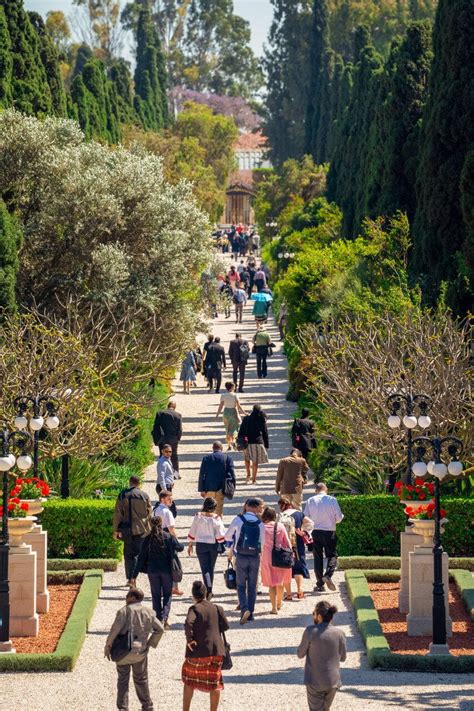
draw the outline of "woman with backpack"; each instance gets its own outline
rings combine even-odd
[[[261,576],[262,584],[269,588],[269,592],[270,600],[272,605],[271,614],[277,614],[282,606],[284,586],[290,584],[291,586],[291,568],[285,568],[275,567],[272,563],[272,551],[274,547],[287,549],[291,549],[291,544],[286,529],[282,523],[277,522],[277,515],[275,509],[267,506],[263,511],[261,519],[265,529],[264,545],[261,560]]]
[[[293,447],[299,449],[303,457],[307,462],[310,451],[316,446],[314,424],[309,417],[309,410],[303,407],[301,415],[301,418],[295,418],[291,432]]]
[[[165,630],[170,629],[168,621],[171,607],[173,584],[172,572],[173,568],[173,560],[177,553],[184,550],[184,546],[173,536],[163,530],[161,516],[156,516],[151,519],[151,533],[144,538],[139,557],[134,570],[131,582],[131,587],[136,587],[136,579],[139,573],[147,573],[150,585],[152,600],[152,605],[157,617],[164,625]]]
[[[226,434],[226,439],[228,446],[228,450],[236,449],[235,439],[240,426],[240,414],[246,415],[240,404],[238,396],[235,393],[235,387],[234,383],[229,381],[225,383],[226,392],[222,394],[219,406],[216,415],[216,419],[219,417],[222,411]]]
[[[256,483],[259,465],[264,464],[268,462],[268,456],[267,451],[269,447],[269,441],[268,430],[266,420],[266,415],[259,404],[254,405],[251,413],[243,418],[238,435],[238,441],[245,443],[244,454],[244,459],[246,470],[246,485],[250,482],[251,469],[252,471],[252,484]]]
[[[306,545],[312,542],[311,533],[314,527],[313,521],[299,510],[294,507],[290,498],[285,496],[281,496],[278,502],[280,511],[279,520],[285,527],[295,555],[295,560],[292,570],[292,576],[295,580],[297,588],[297,592],[296,596],[298,600],[304,599],[303,584],[303,579],[309,579],[310,575],[306,561]],[[292,601],[291,581],[285,585],[285,601]]]
[[[211,600],[214,575],[214,570],[219,550],[219,544],[224,544],[225,527],[220,516],[216,514],[217,501],[211,497],[205,497],[201,512],[197,513],[194,518],[188,536],[188,556],[192,555],[194,545],[196,548],[196,554],[198,558],[204,583],[207,589],[207,600]]]

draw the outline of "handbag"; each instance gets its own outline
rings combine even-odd
[[[236,572],[233,566],[231,561],[229,560],[227,570],[224,571],[225,584],[228,590],[233,590],[237,589],[237,583]]]
[[[277,523],[275,521],[274,530],[273,541],[272,556],[271,563],[273,567],[288,569],[293,567],[295,560],[294,554],[292,549],[281,548],[276,546]]]
[[[112,644],[110,655],[110,660],[114,662],[118,662],[125,658],[128,653],[132,650],[133,638],[133,631],[131,621],[131,616],[127,608],[126,614],[127,626],[128,628],[126,632],[116,636]]]
[[[221,668],[223,670],[229,670],[233,668],[233,663],[230,652],[231,648],[229,643],[227,642],[226,637],[224,632],[222,632],[222,636],[224,644],[225,651]]]
[[[173,583],[178,583],[182,581],[183,577],[183,571],[180,560],[175,551],[171,550],[171,537],[167,541],[170,549],[171,565],[171,576]]]
[[[242,436],[238,436],[236,442],[237,449],[238,451],[242,451],[246,449],[248,445],[247,438]]]
[[[234,482],[230,476],[229,476],[227,471],[226,471],[224,480],[222,488],[222,492],[225,498],[232,500],[234,496],[236,486]],[[225,464],[227,468],[228,458],[226,455]]]

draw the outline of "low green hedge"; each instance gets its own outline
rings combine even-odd
[[[351,570],[356,569],[371,570],[373,569],[396,570],[400,569],[400,557],[396,556],[340,556],[338,559],[338,570]],[[449,570],[462,569],[470,571],[474,571],[474,558],[449,558]]]
[[[390,671],[432,671],[452,673],[474,673],[474,656],[470,655],[453,656],[449,655],[404,655],[392,653],[383,632],[377,611],[374,605],[366,577],[362,570],[348,570],[345,575],[349,596],[355,610],[357,623],[367,649],[367,656],[370,666]],[[460,571],[456,571],[452,575],[458,577],[457,584],[463,583],[463,576],[459,576]],[[371,571],[371,575],[376,572],[382,574],[386,571]],[[393,572],[388,571],[389,575],[394,576]],[[461,594],[465,594],[461,588]]]
[[[400,550],[399,533],[404,530],[406,517],[397,497],[389,495],[370,496],[366,495],[356,495],[352,496],[339,496],[338,500],[345,519],[337,526],[338,552],[340,556],[398,556]],[[446,510],[448,519],[442,539],[443,547],[450,556],[471,556],[474,549],[474,499],[446,498],[441,503]]]
[[[450,573],[455,582],[467,608],[470,612],[471,617],[474,621],[474,578],[469,570],[455,570]]]
[[[122,543],[113,539],[112,534],[112,525],[115,502],[110,500],[50,499],[45,505],[41,518],[43,527],[48,531],[48,555],[53,558],[110,558],[121,559],[122,553]]]
[[[53,571],[81,571],[93,569],[100,569],[106,572],[111,572],[116,571],[120,560],[114,558],[71,559],[59,558],[60,559],[49,558],[47,562],[48,572]]]
[[[8,654],[0,655],[0,672],[37,672],[70,671],[74,668],[83,644],[89,624],[93,614],[102,584],[103,570],[90,570],[83,573],[83,581],[67,623],[58,643],[55,652],[47,654]]]

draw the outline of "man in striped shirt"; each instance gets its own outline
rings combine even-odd
[[[315,487],[316,495],[308,500],[303,514],[314,522],[314,528],[312,532],[313,544],[314,565],[317,584],[314,589],[319,592],[324,591],[326,584],[330,590],[337,590],[332,578],[336,568],[337,560],[336,543],[337,545],[336,525],[342,521],[343,515],[336,499],[328,494],[327,486],[323,483],[317,483]],[[323,567],[324,557],[328,558],[326,570],[323,575]]]

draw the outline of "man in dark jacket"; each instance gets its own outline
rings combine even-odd
[[[151,501],[147,493],[140,489],[140,481],[138,477],[132,476],[129,481],[129,488],[121,491],[117,499],[113,519],[114,538],[123,540],[124,546],[124,560],[127,579],[129,585],[139,555],[144,537],[149,534],[151,529],[150,520],[152,512]]]
[[[225,351],[223,347],[220,343],[220,337],[216,337],[207,350],[206,363],[206,369],[209,385],[209,390],[212,391],[214,380],[216,387],[215,393],[219,393],[222,379],[222,370],[226,368],[226,364]]]
[[[223,513],[224,499],[223,488],[226,478],[229,478],[235,486],[236,482],[235,476],[234,463],[230,455],[223,452],[223,446],[221,442],[217,441],[213,443],[213,452],[204,456],[201,464],[198,485],[198,490],[203,498],[210,497],[214,498],[217,503],[216,513],[222,517]]]
[[[233,381],[237,389],[237,377],[239,374],[239,379],[238,388],[239,392],[243,392],[246,365],[250,354],[250,350],[248,341],[242,338],[241,333],[236,333],[235,339],[230,342],[229,347],[228,354],[232,364],[233,370]]]
[[[178,444],[182,437],[182,417],[180,413],[176,412],[176,402],[171,400],[168,404],[167,408],[157,413],[155,419],[152,433],[154,444],[160,448],[160,453],[164,444],[169,444],[172,449],[171,462],[175,471],[179,471]]]

